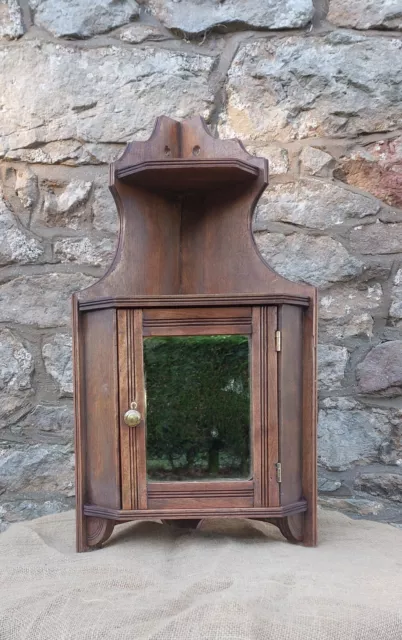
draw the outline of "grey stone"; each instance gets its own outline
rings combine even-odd
[[[308,179],[293,183],[279,184],[269,188],[264,194],[257,208],[255,225],[259,228],[263,227],[265,222],[276,221],[291,223],[300,226],[323,229],[341,224],[349,219],[366,217],[378,213],[380,207],[378,203],[372,199],[352,192],[334,183],[327,183]]]
[[[46,499],[50,496],[40,495],[37,500],[27,499],[17,499],[13,496],[12,501],[4,501],[0,506],[0,532],[4,531],[13,523],[20,521],[33,519],[72,509],[74,505],[72,498],[60,496],[59,498]]]
[[[16,39],[23,35],[24,31],[21,9],[17,0],[4,0],[0,2],[0,39]]]
[[[122,148],[121,144],[91,143],[87,143],[71,140],[64,140],[59,142],[51,142],[38,147],[28,148],[8,149],[8,151],[3,151],[7,160],[44,164],[61,164],[69,166],[78,166],[90,164],[98,165],[113,162],[121,152]]]
[[[402,207],[402,174],[400,170],[402,162],[402,136],[398,136],[392,139],[384,139],[354,150],[349,154],[341,158],[334,174],[339,179],[369,193],[382,200],[390,206]]]
[[[115,252],[115,242],[107,238],[100,239],[86,237],[79,239],[64,238],[54,243],[54,251],[55,259],[64,263],[71,262],[96,266],[106,267],[110,265]]]
[[[228,72],[226,108],[221,117],[220,132],[225,137],[238,137],[245,141],[252,139],[284,141],[299,138],[332,136],[340,137],[396,129],[401,126],[400,104],[402,89],[402,44],[399,40],[377,37],[368,38],[347,32],[336,32],[323,36],[304,38],[294,36],[275,40],[256,40],[241,45]]]
[[[394,278],[392,291],[391,298],[391,305],[389,313],[390,318],[392,323],[397,326],[401,326],[402,316],[402,269],[398,269],[397,273],[396,273]]]
[[[347,348],[328,344],[319,344],[317,349],[318,367],[318,382],[320,390],[331,390],[341,387],[341,384],[344,378],[345,370],[348,359],[348,353]]]
[[[56,382],[59,387],[61,396],[71,396],[73,392],[72,361],[72,339],[70,335],[64,334],[56,334],[51,340],[43,345],[42,349],[42,353],[44,360],[46,370]]]
[[[329,10],[327,18],[330,22],[338,26],[345,27],[351,27],[357,29],[374,29],[378,28],[395,30],[402,29],[402,10],[400,0],[377,0],[374,2],[367,2],[367,0],[354,0],[351,2],[348,0],[330,0]]]
[[[302,149],[302,151],[300,155],[300,159],[302,164],[302,170],[306,173],[312,175],[316,175],[322,173],[323,170],[328,168],[331,163],[333,159],[331,155],[317,148],[309,146],[307,146]]]
[[[72,405],[64,405],[60,406],[43,404],[37,404],[33,410],[10,426],[10,430],[12,434],[24,437],[33,443],[46,441],[48,443],[71,444],[73,439],[73,428],[74,424],[73,409]]]
[[[44,248],[40,242],[28,232],[19,226],[15,217],[0,194],[0,266],[16,263],[24,264],[35,263],[43,261]]]
[[[0,486],[7,491],[6,495],[11,493],[27,491],[31,494],[39,491],[56,492],[70,496],[74,486],[74,457],[71,446],[37,444],[33,445],[18,445],[14,443],[12,447],[6,445],[0,446]]]
[[[262,146],[258,144],[249,143],[246,148],[250,154],[267,158],[269,162],[269,176],[278,175],[282,175],[288,173],[289,169],[289,155],[287,150],[283,147],[274,143],[268,144]]]
[[[168,28],[195,35],[216,28],[242,25],[246,28],[260,28],[275,29],[303,27],[310,22],[313,14],[313,5],[311,0],[284,0],[279,3],[274,0],[261,0],[257,2],[250,0],[229,0],[225,2],[217,2],[213,0],[187,0],[185,8],[182,3],[174,0],[147,0],[146,4],[155,16],[165,24]]]
[[[93,217],[93,225],[95,229],[112,233],[117,233],[119,229],[119,220],[116,205],[105,180],[99,179],[95,184],[92,207]]]
[[[71,293],[88,287],[97,280],[81,273],[47,273],[49,274],[22,276],[8,281],[0,286],[0,322],[13,322],[42,327],[56,327],[70,324],[71,316]]]
[[[388,418],[387,411],[375,408],[367,408],[352,400],[345,398],[332,399],[327,397],[323,402],[323,408],[319,411],[318,434],[318,455],[319,463],[325,468],[332,471],[340,471],[349,469],[352,465],[380,461],[382,448],[389,443],[392,430],[392,426]]]
[[[360,391],[364,393],[370,393],[381,392],[385,395],[391,396],[396,395],[400,395],[402,388],[402,341],[389,341],[374,347],[369,352],[362,362],[356,368],[356,374]]]
[[[48,30],[56,37],[66,37],[87,38],[97,34],[104,33],[125,24],[139,15],[139,5],[133,0],[88,0],[30,0],[30,6],[34,11],[34,18],[35,24]]]
[[[362,516],[373,515],[378,515],[383,509],[383,505],[382,503],[362,498],[339,498],[323,496],[319,497],[319,506],[343,512]]]
[[[17,169],[16,175],[15,191],[25,209],[31,209],[37,202],[39,194],[37,175],[27,166]]]
[[[388,417],[391,427],[391,431],[389,439],[382,446],[380,452],[380,461],[388,465],[395,465],[401,467],[402,463],[402,410],[394,409],[388,410]]]
[[[324,493],[331,493],[337,491],[342,485],[341,481],[328,478],[323,477],[325,478],[319,478],[318,481],[318,491]]]
[[[375,224],[355,227],[350,234],[350,245],[353,250],[365,255],[386,254],[402,253],[402,223],[389,224],[385,224],[377,220]]]
[[[369,493],[373,495],[392,500],[396,502],[402,502],[402,475],[398,474],[384,473],[380,474],[376,473],[365,473],[360,475],[356,478],[355,487],[360,490]]]
[[[132,44],[139,44],[145,41],[160,41],[169,38],[159,30],[157,26],[141,23],[130,25],[121,30],[118,36],[122,41]]]
[[[22,407],[26,404],[28,397],[33,394],[32,381],[32,376],[34,369],[34,360],[32,354],[27,350],[19,339],[7,328],[0,328],[0,427],[4,425],[4,420],[8,418],[14,411]]]
[[[360,335],[369,337],[373,336],[373,311],[379,308],[383,298],[382,286],[378,283],[372,284],[350,284],[338,285],[326,291],[319,298],[319,314],[320,332],[332,338],[343,339]]]
[[[39,152],[41,146],[54,142],[59,149],[62,141],[85,143],[120,143],[133,139],[143,139],[150,135],[157,116],[161,114],[181,119],[198,114],[208,117],[212,108],[212,93],[208,86],[208,80],[215,61],[214,57],[165,49],[104,47],[89,49],[73,48],[48,42],[27,41],[16,47],[0,46],[0,64],[5,71],[0,77],[0,93],[3,103],[0,113],[0,146],[8,157],[11,150],[26,148]],[[57,96],[57,100],[49,100],[49,95]]]
[[[294,281],[301,281],[322,287],[326,287],[333,283],[350,279],[362,272],[363,265],[357,258],[350,256],[344,247],[338,242],[329,237],[323,236],[318,237],[301,234],[294,234],[287,236],[277,233],[256,233],[255,237],[259,250],[268,263],[283,276]]]
[[[42,218],[49,226],[66,226],[77,229],[79,223],[85,214],[82,209],[88,199],[91,192],[92,182],[80,180],[71,180],[60,193],[56,193],[52,190],[48,190],[45,194]]]

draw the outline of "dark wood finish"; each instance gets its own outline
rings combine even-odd
[[[303,425],[302,448],[302,492],[307,501],[308,506],[304,520],[304,545],[314,547],[317,543],[317,357],[316,353],[317,347],[317,331],[318,325],[317,306],[317,292],[315,289],[310,307],[304,311],[303,340]]]
[[[80,302],[80,311],[86,311],[107,308],[146,308],[185,307],[189,306],[194,307],[234,306],[251,305],[268,305],[291,304],[306,307],[310,306],[310,298],[304,296],[300,296],[284,294],[268,294],[262,295],[256,294],[218,295],[201,295],[144,296],[122,297],[106,297]]]
[[[279,458],[282,463],[282,480],[280,486],[281,505],[298,501],[302,496],[302,392],[303,378],[302,363],[302,312],[301,308],[284,305],[279,310],[279,328],[281,332],[281,350],[278,354],[279,390]]]
[[[148,484],[148,508],[156,510],[160,509],[195,508],[219,508],[223,504],[232,508],[246,508],[254,506],[254,481],[232,481],[188,482],[165,482],[161,483],[153,482]]]
[[[106,309],[79,317],[75,312],[73,318],[75,338],[74,347],[76,374],[76,384],[79,388],[75,397],[76,419],[77,467],[77,503],[82,505],[83,500],[113,508],[121,508],[120,471],[120,450],[118,420],[118,385],[116,323],[116,310]],[[90,544],[89,539],[92,529],[88,530],[82,519],[82,506],[81,515],[77,520],[78,526],[82,528],[77,538],[77,548],[84,551]],[[85,384],[78,385],[80,379]],[[84,422],[85,430],[81,429]]]
[[[124,413],[130,407],[130,403],[135,400],[139,411],[143,416],[145,412],[145,400],[143,358],[142,310],[118,310],[118,340],[120,399],[120,439],[121,461],[122,495],[122,507],[128,509],[147,509],[146,464],[146,448],[145,425],[144,420],[134,429],[127,426],[123,420]]]
[[[166,519],[223,518],[227,517],[259,519],[266,519],[287,516],[305,512],[307,508],[306,500],[303,499],[291,505],[274,507],[229,508],[191,509],[172,509],[166,510],[162,509],[132,510],[123,510],[104,508],[96,505],[84,505],[84,515],[104,518],[109,518],[118,522],[124,522],[139,519]]]
[[[258,168],[249,163],[238,160],[220,160],[216,159],[210,160],[201,160],[195,159],[177,160],[166,156],[165,160],[144,162],[116,170],[116,177],[126,183],[159,190],[178,192],[182,192],[184,183],[187,190],[198,190],[205,191],[219,187],[241,183],[249,182],[256,179],[259,174]]]
[[[279,506],[279,489],[276,474],[276,464],[279,460],[278,445],[278,416],[277,393],[277,354],[275,350],[275,332],[277,328],[277,307],[254,307],[253,313],[252,364],[252,389],[253,461],[254,479],[256,488],[255,499],[255,506]]]
[[[195,527],[202,518],[223,517],[270,519],[290,541],[316,545],[316,290],[309,285],[292,283],[275,273],[263,260],[256,247],[251,229],[252,212],[268,180],[268,161],[249,155],[239,141],[213,139],[200,117],[180,123],[161,116],[149,141],[130,143],[121,157],[110,167],[110,187],[120,215],[119,244],[113,261],[104,278],[74,296],[73,317],[76,432],[77,550],[82,551],[100,546],[112,534],[114,523],[151,518]],[[218,334],[244,334],[250,338],[252,472],[250,479],[209,482],[146,482],[146,415],[143,361],[143,341],[147,336],[214,335]],[[123,416],[135,400],[142,419],[136,428],[126,426]],[[276,331],[281,333],[281,350],[277,351]]]
[[[146,309],[143,313],[143,336],[163,336],[174,335],[178,336],[189,335],[211,335],[222,334],[231,335],[235,334],[246,335],[251,334],[251,307],[216,307],[212,309],[208,308],[180,308]]]

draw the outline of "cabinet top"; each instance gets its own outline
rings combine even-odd
[[[204,120],[198,116],[182,122],[178,122],[164,115],[157,119],[152,136],[145,142],[131,142],[121,157],[112,165],[110,177],[111,186],[115,184],[116,179],[128,184],[141,186],[154,191],[167,191],[182,192],[198,190],[206,191],[233,184],[241,184],[253,182],[262,174],[265,185],[268,181],[268,161],[263,158],[256,158],[247,152],[238,139],[222,140],[213,137],[208,130]]]
[[[242,304],[241,300],[292,299],[296,304],[314,298],[314,289],[308,285],[290,282],[273,271],[261,256],[256,246],[251,227],[253,211],[268,182],[268,160],[249,154],[238,139],[222,140],[211,136],[202,117],[195,117],[180,123],[163,115],[158,118],[150,140],[129,143],[122,156],[110,166],[110,188],[116,202],[120,218],[120,237],[114,261],[105,276],[91,287],[77,294],[81,304],[108,300],[110,305],[133,298],[153,303],[157,300],[175,305],[188,304],[191,299],[212,305],[235,296],[237,304]]]

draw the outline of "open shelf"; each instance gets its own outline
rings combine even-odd
[[[190,190],[206,190],[215,188],[222,185],[249,183],[255,180],[259,174],[259,168],[242,160],[227,158],[229,159],[215,159],[211,160],[203,159],[170,159],[159,161],[146,161],[116,170],[116,177],[126,183],[154,189],[160,189],[178,192]]]

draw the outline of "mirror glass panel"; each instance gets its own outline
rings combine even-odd
[[[246,479],[250,477],[250,386],[249,363],[249,337],[240,335],[215,335],[209,336],[151,337],[144,339],[144,357],[146,396],[147,454],[147,474],[150,481],[195,481],[219,479]]]

